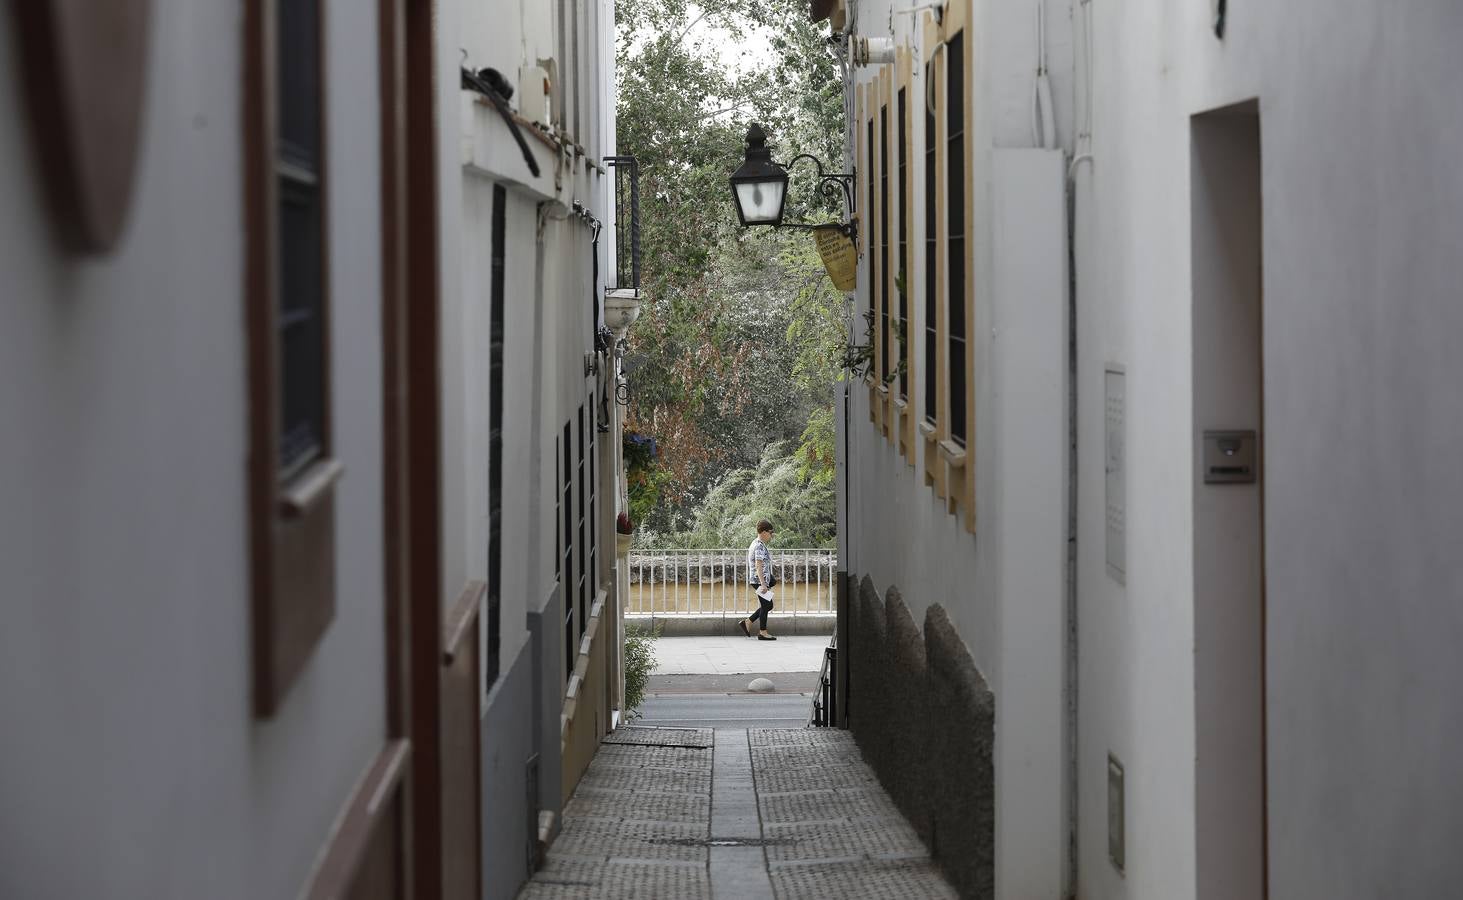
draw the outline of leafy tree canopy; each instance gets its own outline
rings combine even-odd
[[[746,545],[755,534],[758,521],[765,518],[775,524],[777,545],[790,548],[832,547],[836,541],[836,498],[832,479],[809,478],[804,475],[800,459],[788,442],[768,445],[756,467],[734,470],[722,476],[697,507],[694,523],[688,530],[669,535],[648,535],[657,547],[726,548]]]
[[[654,437],[660,449],[655,507],[644,515],[650,529],[663,533],[701,527],[697,503],[732,489],[731,477],[739,471],[760,471],[773,444],[805,483],[824,482],[831,498],[832,444],[831,390],[844,343],[843,299],[824,276],[810,237],[802,231],[739,228],[726,177],[742,160],[746,128],[754,120],[768,128],[778,160],[809,151],[835,170],[841,169],[843,120],[841,83],[823,31],[808,21],[806,0],[734,0],[705,6],[686,0],[621,0],[617,4],[618,151],[638,158],[641,174],[642,316],[631,332],[626,369],[633,393],[628,428]],[[793,171],[786,217],[829,222],[843,213],[835,197],[815,192],[810,166]]]

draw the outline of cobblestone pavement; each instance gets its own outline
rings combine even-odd
[[[621,727],[601,747],[565,811],[562,832],[551,847],[545,865],[518,895],[523,900],[582,898],[589,900],[752,900],[757,897],[781,900],[917,900],[957,896],[936,870],[919,839],[878,784],[847,732],[829,729],[733,730]]]

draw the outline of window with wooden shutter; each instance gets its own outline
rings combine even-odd
[[[331,417],[326,137],[322,77],[322,20],[319,0],[249,0],[245,7],[244,134],[249,392],[249,496],[254,662],[254,709],[261,716],[273,715],[332,620],[335,607],[334,493],[343,468],[332,454]]]

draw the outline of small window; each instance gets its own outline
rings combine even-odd
[[[587,487],[586,460],[586,412],[585,407],[582,403],[578,412],[578,438],[576,463],[577,473],[575,480],[577,488],[577,531],[579,552],[578,557],[577,585],[578,607],[578,634],[582,637],[586,630],[588,615],[588,582],[587,571],[588,557],[586,535],[586,491]]]
[[[272,716],[334,616],[334,484],[344,470],[332,456],[329,366],[329,304],[326,152],[319,0],[250,0],[245,7],[245,73],[244,163],[247,224],[246,314],[248,323],[251,582],[254,636],[254,704],[257,715]]]
[[[890,200],[888,162],[888,106],[884,105],[880,107],[879,158],[880,212],[879,220],[879,278],[876,289],[879,300],[878,309],[880,333],[879,372],[881,386],[889,381],[891,352],[890,331],[890,307],[888,294],[889,234],[890,218],[889,214]]]
[[[584,105],[584,68],[580,63],[580,36],[581,28],[579,0],[570,0],[569,7],[572,17],[568,24],[568,29],[571,47],[568,57],[568,72],[565,79],[566,84],[572,85],[574,95],[572,99],[573,118],[570,132],[575,142],[582,144],[586,143],[583,132]]]
[[[594,396],[592,390],[589,396],[589,442],[588,459],[589,489],[589,536],[590,562],[589,566],[591,601],[597,593],[600,581],[599,558],[598,553],[600,532],[598,514],[599,509],[597,489],[598,485],[598,430],[594,412]]]
[[[561,532],[557,525],[562,518],[562,494],[556,490],[555,499],[555,525],[554,529],[555,547],[554,563],[555,569],[555,579],[562,584],[562,561],[563,557]],[[564,447],[561,439],[556,436],[556,451],[555,470],[556,478],[563,470],[563,457]]]
[[[899,347],[898,396],[901,400],[907,400],[908,394],[907,332],[908,318],[907,294],[911,287],[908,282],[908,239],[907,206],[905,192],[908,171],[907,128],[907,89],[901,86],[897,95],[897,181],[900,191],[900,201],[897,207],[897,219],[896,238],[897,243],[896,290],[898,294],[897,309],[897,343]]]
[[[866,133],[867,195],[871,214],[877,185],[875,165],[874,121],[872,115],[867,121]],[[868,311],[871,317],[875,312],[879,272],[874,253],[870,253],[870,268],[868,306]],[[870,242],[873,243],[874,229],[869,227]],[[870,222],[872,227],[872,217],[867,217]]]
[[[323,230],[319,26],[317,2],[277,2],[278,46],[277,104],[279,113],[275,168],[279,201],[277,321],[281,368],[278,385],[281,414],[280,443],[280,478],[287,479],[324,454],[326,442],[325,300],[323,278]]]
[[[573,445],[572,421],[566,421],[562,433],[562,475],[560,497],[563,533],[560,590],[564,604],[565,678],[571,677],[577,660],[577,638],[574,622],[575,596],[574,567],[574,513],[572,489],[574,478],[573,458],[570,451]]]
[[[962,32],[949,40],[946,103],[948,172],[947,177],[948,230],[947,234],[948,298],[948,356],[950,438],[963,447],[967,439],[967,333],[966,310],[965,182],[964,64]]]
[[[924,375],[924,418],[933,425],[937,421],[938,399],[938,371],[936,365],[939,342],[938,331],[937,212],[937,143],[936,116],[927,102],[925,108],[924,152],[925,167],[924,176],[924,248],[924,322],[925,340],[923,369]],[[930,84],[935,76],[935,67],[932,63],[925,66],[926,84]]]
[[[570,50],[569,23],[574,0],[558,0],[557,35],[555,59],[559,61],[560,69],[556,85],[557,93],[552,113],[560,129],[568,129],[570,121],[567,115],[570,102],[570,91],[568,85],[569,70],[567,64]]]
[[[489,486],[487,652],[485,668],[485,689],[490,689],[499,675],[501,650],[503,450],[505,277],[506,189],[497,184],[493,190],[491,258],[489,357]]]

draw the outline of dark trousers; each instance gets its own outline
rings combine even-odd
[[[772,600],[756,596],[759,603],[759,608],[750,614],[749,620],[755,622],[760,618],[759,630],[767,630],[767,623],[768,615],[774,604]]]

